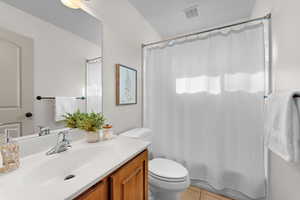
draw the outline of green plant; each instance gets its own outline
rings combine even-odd
[[[77,110],[75,113],[71,114],[72,113],[68,113],[65,115],[62,116],[66,119],[64,121],[67,127],[70,128],[79,128],[79,126],[78,126],[80,122],[81,121],[85,118],[87,114],[85,113],[81,113],[80,110]]]
[[[105,119],[103,115],[104,114],[99,113],[95,113],[93,112],[88,114],[86,113],[83,118],[84,119],[79,120],[78,123],[78,128],[79,128],[86,131],[91,132],[96,132],[101,129],[102,129],[102,127],[105,123]]]

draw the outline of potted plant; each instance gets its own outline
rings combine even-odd
[[[79,118],[81,119],[77,121],[78,123],[78,127],[86,132],[86,136],[87,142],[92,143],[97,142],[100,140],[100,136],[99,131],[101,129],[105,122],[105,120],[104,116],[100,113],[96,113],[92,112],[93,113],[84,113],[82,118]]]
[[[64,121],[66,125],[66,127],[67,127],[71,129],[75,129],[80,127],[78,127],[79,121],[80,121],[84,119],[86,114],[85,113],[81,113],[80,110],[78,110],[74,113],[72,114],[70,113],[66,113],[68,114],[62,116],[66,119]]]

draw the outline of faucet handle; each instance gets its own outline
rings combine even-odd
[[[39,129],[39,136],[49,135],[50,133],[50,128],[48,127],[41,126],[37,126]]]
[[[65,145],[69,148],[70,148],[73,146],[69,143],[71,143],[69,137],[68,138],[69,134],[68,130],[65,130],[61,132],[61,134],[63,137],[62,142],[66,144]]]
[[[68,139],[68,134],[69,134],[68,130],[65,130],[58,133],[58,138],[59,138],[61,134],[62,136],[62,141],[67,142],[71,141]]]

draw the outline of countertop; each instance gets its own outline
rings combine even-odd
[[[72,143],[72,148],[65,152],[48,156],[43,152],[28,156],[21,159],[21,164],[20,168],[12,172],[6,174],[0,175],[0,200],[64,200],[70,200],[76,197],[107,176],[118,169],[124,164],[147,148],[151,143],[144,141],[123,136],[118,136],[115,139],[92,144],[87,143],[83,140]],[[76,176],[72,179],[64,181],[64,177],[71,174]]]

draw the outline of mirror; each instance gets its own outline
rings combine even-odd
[[[78,109],[84,112],[102,112],[102,59],[101,42],[102,26],[100,21],[80,9],[71,9],[66,7],[58,0],[28,0],[24,1],[16,0],[0,0],[0,11],[1,15],[0,22],[0,132],[7,130],[12,137],[25,137],[43,135],[40,130],[43,127],[49,127],[51,133],[64,127],[62,115]]]

